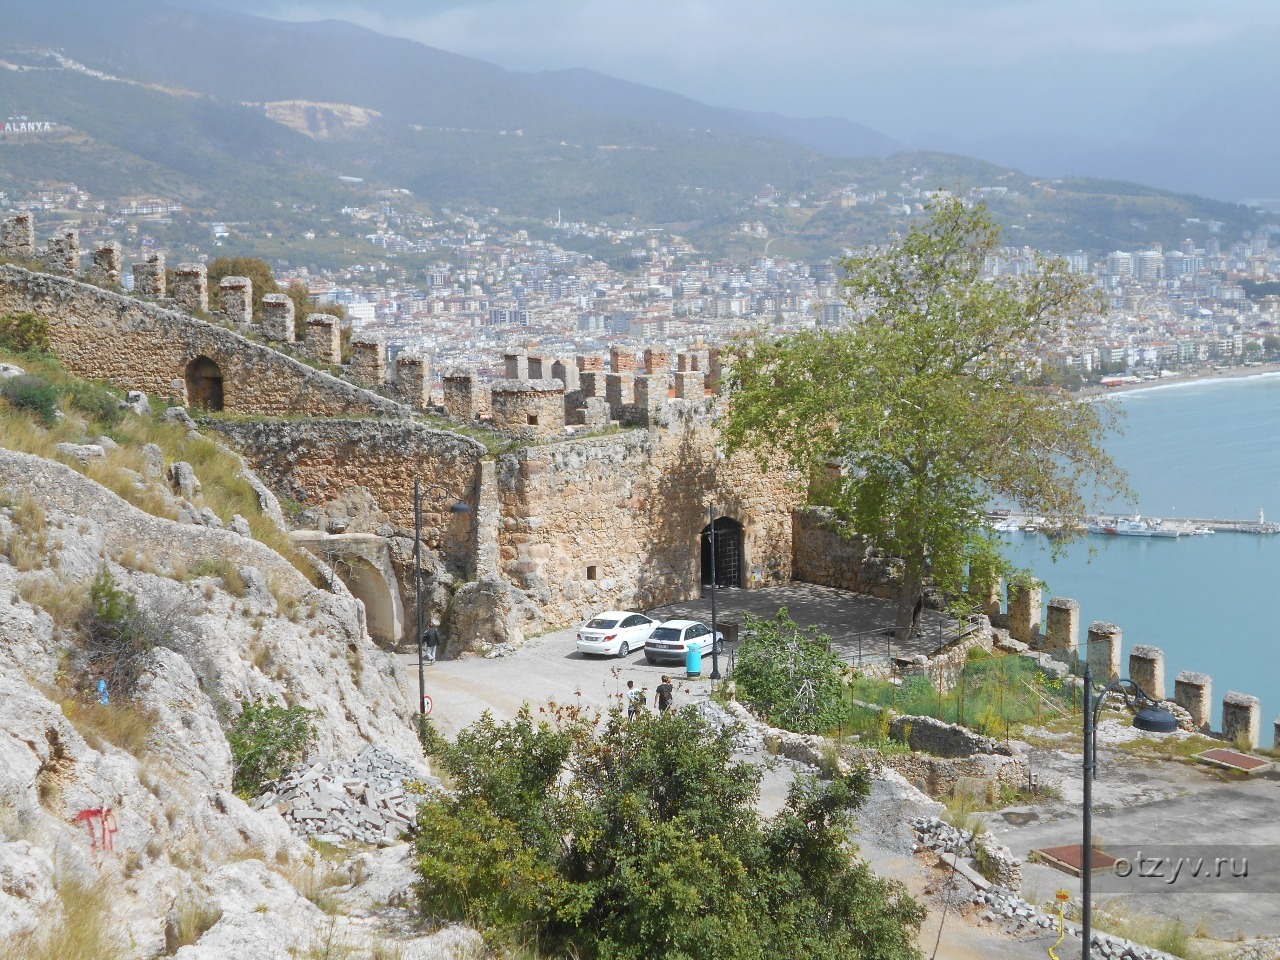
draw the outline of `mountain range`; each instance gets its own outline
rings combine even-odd
[[[621,219],[676,225],[699,243],[732,253],[738,222],[758,219],[796,255],[832,255],[845,246],[885,237],[906,199],[927,188],[993,187],[990,203],[1020,244],[1096,251],[1180,240],[1213,221],[1230,237],[1258,223],[1248,208],[1121,182],[1043,179],[961,155],[909,152],[886,135],[843,119],[806,119],[711,107],[688,98],[584,70],[520,73],[340,21],[282,22],[236,13],[193,0],[47,0],[39,5],[2,0],[0,112],[58,121],[61,137],[0,139],[0,189],[17,191],[39,180],[68,179],[99,195],[162,193],[179,199],[200,217],[244,221],[342,205],[357,177],[369,187],[403,188],[433,205],[498,207],[509,215],[540,218]],[[784,197],[882,193],[881,203],[757,206],[758,195],[775,190]]]

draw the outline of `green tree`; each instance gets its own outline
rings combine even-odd
[[[759,775],[755,766],[732,759],[733,732],[713,729],[692,709],[625,721],[618,711],[599,719],[570,708],[553,709],[553,722],[536,723],[527,707],[510,723],[497,723],[488,714],[450,745],[432,734],[424,738],[431,755],[456,779],[456,792],[431,794],[419,809],[417,845],[422,905],[435,916],[481,923],[504,938],[552,955],[638,960],[653,956],[694,960],[762,960],[769,957],[915,959],[914,937],[924,913],[898,883],[877,878],[852,852],[849,814],[866,798],[870,782],[864,770],[826,782],[798,780],[782,812],[764,821],[756,811]]]
[[[849,720],[850,710],[842,675],[843,663],[830,649],[830,638],[811,628],[804,630],[790,619],[784,607],[769,621],[745,614],[745,637],[735,655],[734,679],[741,698],[757,709],[772,725],[805,733],[824,733]]]
[[[847,329],[800,334],[745,344],[727,382],[731,397],[724,435],[729,450],[749,449],[766,465],[777,461],[812,478],[838,462],[839,478],[822,483],[820,493],[845,527],[902,562],[896,626],[901,637],[914,633],[928,581],[952,598],[960,596],[969,562],[1000,569],[999,547],[987,533],[982,513],[997,500],[1040,515],[1077,519],[1113,491],[1124,491],[1124,477],[1101,444],[1117,424],[1117,410],[1106,403],[1080,403],[1059,389],[1036,386],[1030,363],[1038,347],[1065,333],[1075,317],[1095,306],[1084,278],[1071,275],[1062,261],[1044,261],[1029,275],[992,281],[982,277],[983,259],[997,249],[1000,230],[984,207],[968,209],[955,198],[935,204],[930,218],[887,247],[843,259],[844,285],[860,320]]]
[[[285,707],[270,696],[266,701],[242,703],[240,715],[233,722],[227,735],[233,762],[233,787],[238,796],[247,799],[259,793],[266,782],[281,778],[292,764],[303,758],[316,737],[312,718],[314,711],[298,706]]]
[[[288,284],[283,292],[294,302],[296,319],[299,326],[308,315],[318,313],[328,314],[341,318],[345,317],[345,308],[339,304],[319,304],[315,299],[308,286],[300,281],[294,280]]]

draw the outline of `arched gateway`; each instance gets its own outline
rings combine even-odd
[[[221,411],[223,407],[223,377],[217,362],[204,355],[195,358],[188,365],[184,376],[188,405],[195,408],[211,411]]]

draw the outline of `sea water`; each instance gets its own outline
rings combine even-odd
[[[1081,604],[1081,642],[1091,621],[1106,620],[1123,629],[1122,670],[1128,673],[1128,651],[1138,642],[1161,647],[1166,655],[1166,694],[1172,697],[1174,676],[1183,669],[1212,676],[1215,726],[1220,720],[1222,696],[1232,690],[1257,696],[1262,700],[1262,744],[1270,746],[1273,720],[1280,711],[1280,535],[1221,533],[1171,539],[1087,535],[1054,563],[1045,536],[1010,534],[1011,558],[1047,583],[1046,596],[1072,597]],[[1111,397],[1126,414],[1124,434],[1110,438],[1105,447],[1128,474],[1137,504],[1113,503],[1110,510],[1167,518],[1258,519],[1260,509],[1268,520],[1280,521],[1280,373],[1245,378],[1163,385]]]

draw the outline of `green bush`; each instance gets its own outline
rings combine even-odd
[[[21,353],[37,352],[42,353],[50,352],[51,344],[47,319],[30,312],[0,318],[0,349]]]
[[[86,415],[90,422],[98,425],[100,429],[106,429],[115,425],[123,418],[124,414],[119,405],[119,396],[107,387],[95,383],[77,382],[67,388],[67,396],[72,408]]]
[[[111,695],[128,694],[141,672],[145,657],[156,644],[156,632],[141,609],[134,594],[119,586],[109,569],[103,564],[90,587],[85,634],[86,666],[90,678],[106,678]]]
[[[784,607],[771,621],[745,615],[746,636],[736,654],[734,676],[740,697],[776,726],[805,733],[823,733],[849,723],[851,716],[843,675],[843,663],[830,649],[830,638],[813,630],[803,630],[789,618]]]
[[[313,712],[299,706],[283,707],[272,697],[263,702],[246,702],[241,704],[241,712],[231,725],[228,738],[234,768],[233,787],[238,796],[247,799],[257,795],[265,783],[280,778],[292,764],[303,758],[315,738]]]
[[[902,960],[917,957],[913,939],[924,914],[899,883],[878,878],[850,852],[852,811],[866,799],[871,781],[863,769],[829,781],[797,780],[782,811],[763,821],[757,811],[759,769],[733,759],[733,731],[715,730],[692,709],[625,720],[617,710],[602,720],[568,708],[552,708],[552,722],[535,722],[527,706],[513,721],[498,724],[488,713],[449,744],[428,728],[423,736],[428,752],[455,782],[455,792],[430,794],[419,808],[416,842],[422,906],[430,916],[482,925],[497,939],[539,955],[634,960],[655,956],[701,960],[756,960],[769,956]]]
[[[13,406],[18,409],[29,411],[39,416],[45,425],[51,425],[56,422],[58,393],[54,386],[38,376],[23,374],[0,382],[0,395]]]

